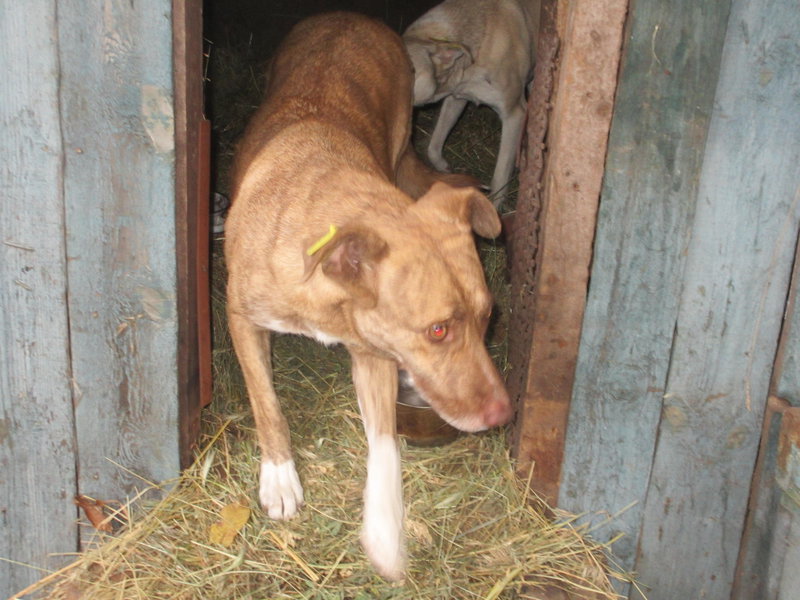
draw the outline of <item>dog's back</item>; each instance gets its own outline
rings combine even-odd
[[[386,25],[365,16],[348,13],[329,13],[307,19],[298,24],[282,42],[268,68],[265,101],[252,119],[237,154],[234,177],[235,186],[244,176],[244,172],[267,143],[280,131],[296,123],[323,122],[330,127],[338,127],[358,140],[352,148],[337,148],[337,152],[361,150],[365,145],[374,159],[364,166],[380,171],[386,179],[392,180],[409,133],[411,108],[404,94],[395,92],[412,86],[413,74],[402,42]],[[364,160],[360,152],[357,159]]]

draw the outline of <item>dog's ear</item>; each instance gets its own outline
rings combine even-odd
[[[441,182],[436,182],[417,202],[416,207],[423,209],[430,207],[437,211],[447,220],[454,220],[469,224],[478,235],[488,238],[494,238],[500,234],[502,225],[496,210],[487,197],[476,189],[471,187],[465,187],[455,188]]]
[[[462,43],[445,40],[433,40],[427,47],[432,62],[434,66],[435,77],[436,81],[440,84],[447,80],[453,73],[461,72],[473,63],[473,58],[469,48]]]
[[[312,253],[305,252],[305,267],[304,280],[308,279],[317,268],[321,268],[324,274],[351,292],[354,298],[362,304],[374,304],[376,298],[375,279],[376,267],[388,252],[388,245],[379,235],[369,228],[362,227],[344,226],[334,234],[331,238]]]

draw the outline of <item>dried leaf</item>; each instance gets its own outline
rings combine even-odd
[[[209,533],[209,542],[216,544],[220,544],[226,547],[231,545],[236,536],[249,519],[250,513],[250,509],[237,503],[226,505],[220,512],[221,520],[216,523],[211,525]]]
[[[96,530],[111,533],[112,529],[111,523],[104,511],[105,503],[99,500],[95,500],[86,496],[79,495],[74,498],[75,504],[81,508],[91,524]]]
[[[424,522],[408,519],[406,521],[406,530],[410,536],[424,546],[429,547],[433,546],[433,538],[428,527]]]

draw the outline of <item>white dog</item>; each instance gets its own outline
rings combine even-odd
[[[446,0],[422,16],[408,27],[403,38],[415,68],[414,104],[419,106],[445,98],[428,148],[428,158],[437,169],[448,170],[448,165],[441,154],[445,140],[469,101],[490,106],[499,114],[502,124],[501,140],[496,164],[490,187],[495,206],[499,207],[506,195],[506,187],[512,175],[526,114],[525,87],[532,77],[538,33],[540,0]]]

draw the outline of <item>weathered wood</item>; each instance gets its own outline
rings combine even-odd
[[[175,195],[177,273],[177,301],[182,310],[178,314],[178,382],[181,465],[185,467],[191,462],[200,424],[200,406],[211,394],[211,362],[209,268],[209,172],[208,123],[203,120],[202,2],[198,0],[173,0],[173,39],[174,55],[176,168]]]
[[[594,531],[599,539],[608,540],[620,531],[625,535],[613,548],[622,566],[630,568],[634,563],[661,409],[681,291],[684,259],[694,214],[697,185],[727,19],[728,2],[716,2],[712,11],[705,4],[685,0],[678,2],[637,1],[630,6],[627,41],[612,124],[596,236],[590,288],[585,312],[563,463],[559,505],[574,512],[617,512],[637,502],[609,524]],[[604,516],[587,517],[599,522]]]
[[[645,505],[637,569],[643,582],[653,587],[649,599],[730,597],[772,367],[776,353],[800,222],[800,121],[797,91],[800,87],[800,51],[795,40],[800,27],[800,13],[794,0],[734,0],[722,59],[713,115],[706,145],[691,242],[689,248],[655,459]],[[671,550],[670,569],[664,569],[664,554]]]
[[[199,407],[189,419],[195,421],[196,428],[194,436],[187,441],[190,448],[195,444],[199,433],[200,409],[211,404],[213,389],[211,311],[211,202],[210,176],[211,130],[211,122],[201,117],[197,123],[200,134],[199,152],[196,167],[198,182],[196,208],[194,212],[197,220],[197,235],[195,267],[197,283],[195,287],[196,293],[198,338]],[[194,100],[202,103],[202,94]],[[197,29],[195,34],[199,37],[202,29]]]
[[[58,564],[47,555],[76,550],[74,493],[76,485],[66,298],[66,260],[63,243],[64,205],[58,94],[59,58],[51,40],[56,39],[55,2],[18,3],[5,2],[0,10],[0,62],[4,67],[4,79],[0,89],[0,154],[2,161],[0,168],[0,598],[6,598],[42,576],[35,568],[53,568]]]
[[[798,305],[798,295],[800,291],[800,235],[798,239],[794,261],[794,270],[792,278],[793,283],[788,299],[779,348],[773,370],[772,393],[788,402],[794,406],[800,406],[800,305]],[[800,188],[796,193],[800,195]]]
[[[771,565],[770,575],[775,575],[775,579],[770,579],[768,587],[768,595],[774,591],[775,600],[796,600],[800,589],[800,506],[795,498],[786,498],[786,502],[781,504],[778,509],[777,530],[781,535],[781,539],[776,540],[776,545],[780,543],[780,548],[772,548],[771,556],[781,558],[780,569],[773,568],[778,565]]]
[[[784,411],[778,446],[776,481],[781,493],[779,506],[777,512],[777,526],[770,553],[769,575],[767,579],[766,592],[767,597],[779,600],[794,600],[800,587],[800,408],[794,407]]]
[[[738,559],[732,600],[748,600],[755,597],[775,598],[774,588],[768,595],[764,596],[771,579],[769,574],[784,566],[786,545],[779,542],[785,535],[787,527],[778,521],[792,519],[792,514],[782,510],[779,501],[783,490],[776,484],[777,470],[777,446],[783,412],[791,406],[800,406],[800,383],[797,372],[797,359],[800,355],[800,311],[797,306],[798,282],[800,278],[800,244],[797,245],[795,255],[791,289],[788,299],[778,352],[772,374],[772,395],[769,399],[762,430],[760,447],[751,487],[747,518]],[[800,563],[790,564],[790,569],[800,574]],[[777,397],[778,389],[785,397]]]
[[[519,432],[516,452],[520,471],[525,474],[534,463],[531,484],[551,504],[557,499],[567,422],[587,290],[598,204],[618,70],[628,0],[605,0],[601,2],[569,4],[565,21],[570,24],[561,37],[562,54],[548,137],[548,162],[545,171],[539,238],[541,244],[535,285],[532,342],[527,383],[516,425]]]
[[[797,297],[800,278],[800,242],[795,252],[792,286],[788,299],[778,352],[772,374],[772,395],[768,402],[760,447],[751,489],[746,523],[739,556],[732,600],[748,600],[753,597],[776,598],[778,593],[775,574],[783,571],[786,562],[789,570],[800,576],[800,562],[787,555],[787,534],[793,529],[800,536],[800,518],[794,515],[799,511],[782,508],[780,501],[784,492],[777,483],[778,474],[777,453],[782,414],[790,407],[800,405],[800,383],[797,372],[797,359],[800,355],[800,311],[797,305]],[[778,390],[786,397],[776,397]]]
[[[771,551],[775,540],[783,535],[777,526],[780,496],[781,492],[776,483],[778,437],[780,432],[783,413],[789,406],[787,402],[774,396],[769,398],[765,415],[758,457],[752,481],[747,519],[742,538],[734,581],[732,600],[749,600],[753,598],[768,598],[764,594],[767,589],[771,563],[773,563]]]
[[[68,298],[75,399],[76,442],[80,492],[94,497],[123,500],[151,482],[161,482],[178,474],[177,344],[173,94],[171,1],[167,0],[110,0],[101,4],[90,0],[66,0],[58,3],[58,27],[62,128],[64,139],[64,185],[69,288]]]
[[[519,190],[515,212],[504,216],[503,227],[507,242],[510,277],[510,313],[514,315],[514,326],[508,332],[509,371],[506,377],[506,386],[518,413],[514,423],[520,424],[520,417],[529,371],[534,309],[534,294],[536,274],[536,258],[539,251],[538,235],[542,196],[541,192],[546,150],[545,140],[548,128],[550,102],[555,83],[559,42],[556,26],[556,16],[559,0],[541,0],[539,28],[534,76],[527,104],[527,121],[520,152]],[[512,445],[518,455],[521,427],[514,426]]]

